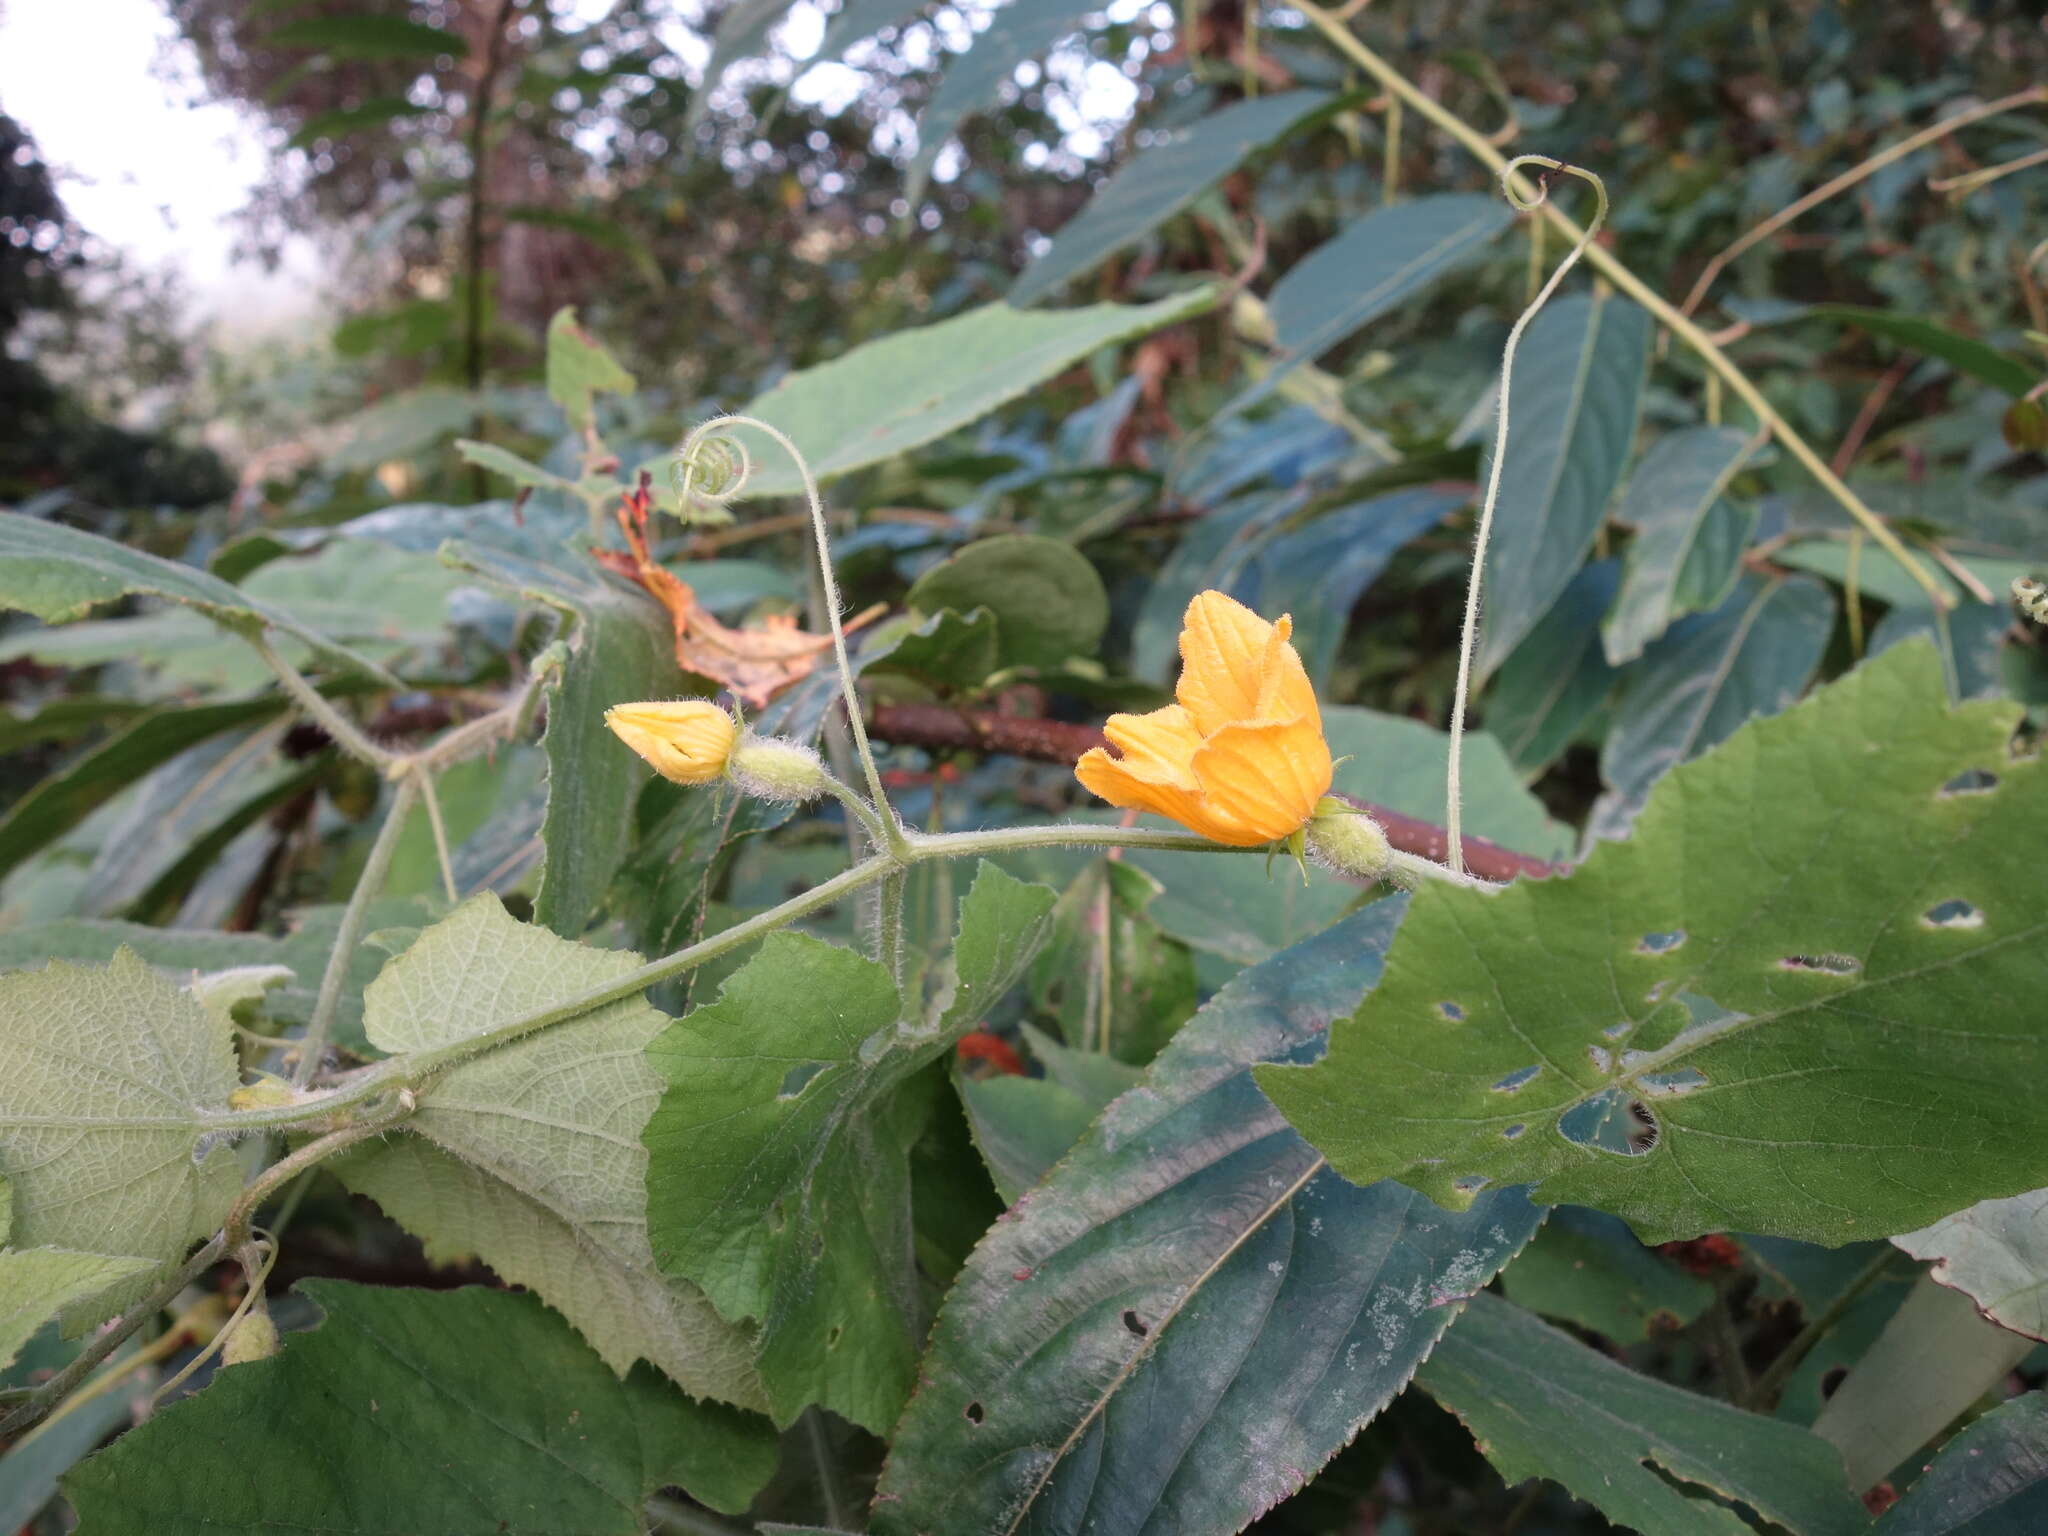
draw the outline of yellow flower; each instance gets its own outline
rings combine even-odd
[[[666,778],[685,785],[702,785],[722,778],[739,736],[739,729],[731,714],[704,699],[669,702],[645,702],[616,706],[606,711],[605,724],[629,747]]]
[[[1220,591],[1197,594],[1186,612],[1180,642],[1183,667],[1175,704],[1145,715],[1114,715],[1103,729],[1118,757],[1098,747],[1083,755],[1075,770],[1083,786],[1115,806],[1153,811],[1222,844],[1251,847],[1286,839],[1307,824],[1332,781],[1333,766],[1311,684],[1292,644],[1289,616],[1271,625]]]

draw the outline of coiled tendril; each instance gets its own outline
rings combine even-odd
[[[716,433],[717,420],[693,431],[680,446],[671,466],[671,484],[680,505],[680,515],[685,522],[730,523],[733,518],[728,504],[742,495],[752,474],[754,463],[744,443],[733,435]],[[735,418],[728,417],[721,419],[729,425]]]

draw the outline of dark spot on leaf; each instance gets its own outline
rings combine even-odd
[[[824,1068],[824,1063],[814,1061],[798,1063],[787,1071],[777,1096],[784,1100],[796,1098]]]
[[[1527,1126],[1523,1123],[1515,1123],[1504,1128],[1502,1135],[1504,1139],[1515,1140],[1525,1133]]]
[[[1439,1015],[1448,1022],[1462,1022],[1465,1017],[1464,1011],[1460,1005],[1451,1001],[1441,1001],[1436,1005]]]
[[[1491,1182],[1489,1176],[1479,1175],[1465,1175],[1455,1180],[1453,1186],[1460,1194],[1475,1194]]]
[[[985,1411],[982,1404],[978,1401],[972,1401],[965,1408],[965,1418],[972,1424],[979,1425],[985,1421]]]
[[[828,1349],[836,1348],[843,1334],[843,1327],[834,1324],[828,1331],[826,1343]]]
[[[1668,931],[1646,933],[1638,946],[1638,952],[1646,954],[1661,954],[1674,950],[1684,943],[1687,937],[1685,930],[1680,929]]]
[[[1836,1366],[1825,1372],[1820,1380],[1820,1392],[1823,1400],[1831,1398],[1849,1375],[1848,1366]]]
[[[1122,1321],[1125,1328],[1135,1336],[1144,1337],[1149,1334],[1149,1327],[1138,1315],[1133,1309],[1125,1309],[1122,1314]]]
[[[1517,1091],[1538,1076],[1542,1070],[1541,1065],[1530,1065],[1510,1073],[1492,1085],[1492,1091],[1502,1093],[1511,1093]]]

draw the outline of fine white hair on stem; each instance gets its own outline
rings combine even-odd
[[[1519,155],[1500,171],[1503,195],[1518,211],[1530,212],[1548,199],[1550,173],[1563,172],[1591,184],[1597,199],[1595,212],[1581,235],[1517,319],[1505,343],[1498,394],[1496,430],[1487,482],[1476,528],[1451,717],[1447,771],[1446,823],[1450,870],[1462,874],[1465,870],[1462,835],[1461,752],[1482,594],[1484,566],[1500,485],[1508,436],[1512,369],[1522,334],[1596,236],[1607,216],[1608,199],[1603,180],[1593,172],[1540,155]],[[1531,165],[1545,169],[1532,195],[1524,195],[1517,172]]]
[[[724,432],[732,428],[748,428],[766,435],[787,453],[801,477],[811,519],[820,577],[848,723],[873,806],[894,846],[903,835],[887,799],[867,735],[845,638],[841,598],[832,561],[828,525],[820,489],[806,458],[788,435],[766,422],[743,414],[724,414],[699,424],[679,447],[679,488],[687,502],[692,494],[719,505],[742,496],[753,466],[743,444]],[[692,489],[700,464],[721,474],[722,484]],[[723,463],[705,463],[707,453],[723,456]]]

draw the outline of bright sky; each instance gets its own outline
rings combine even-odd
[[[268,330],[305,313],[317,300],[316,268],[310,248],[289,251],[285,269],[268,277],[257,264],[231,262],[235,235],[227,221],[263,175],[266,156],[256,126],[229,104],[194,102],[199,96],[196,67],[159,0],[0,0],[0,106],[23,125],[57,173],[65,203],[84,228],[153,268],[170,267],[182,274],[197,316],[219,322],[230,334]]]

